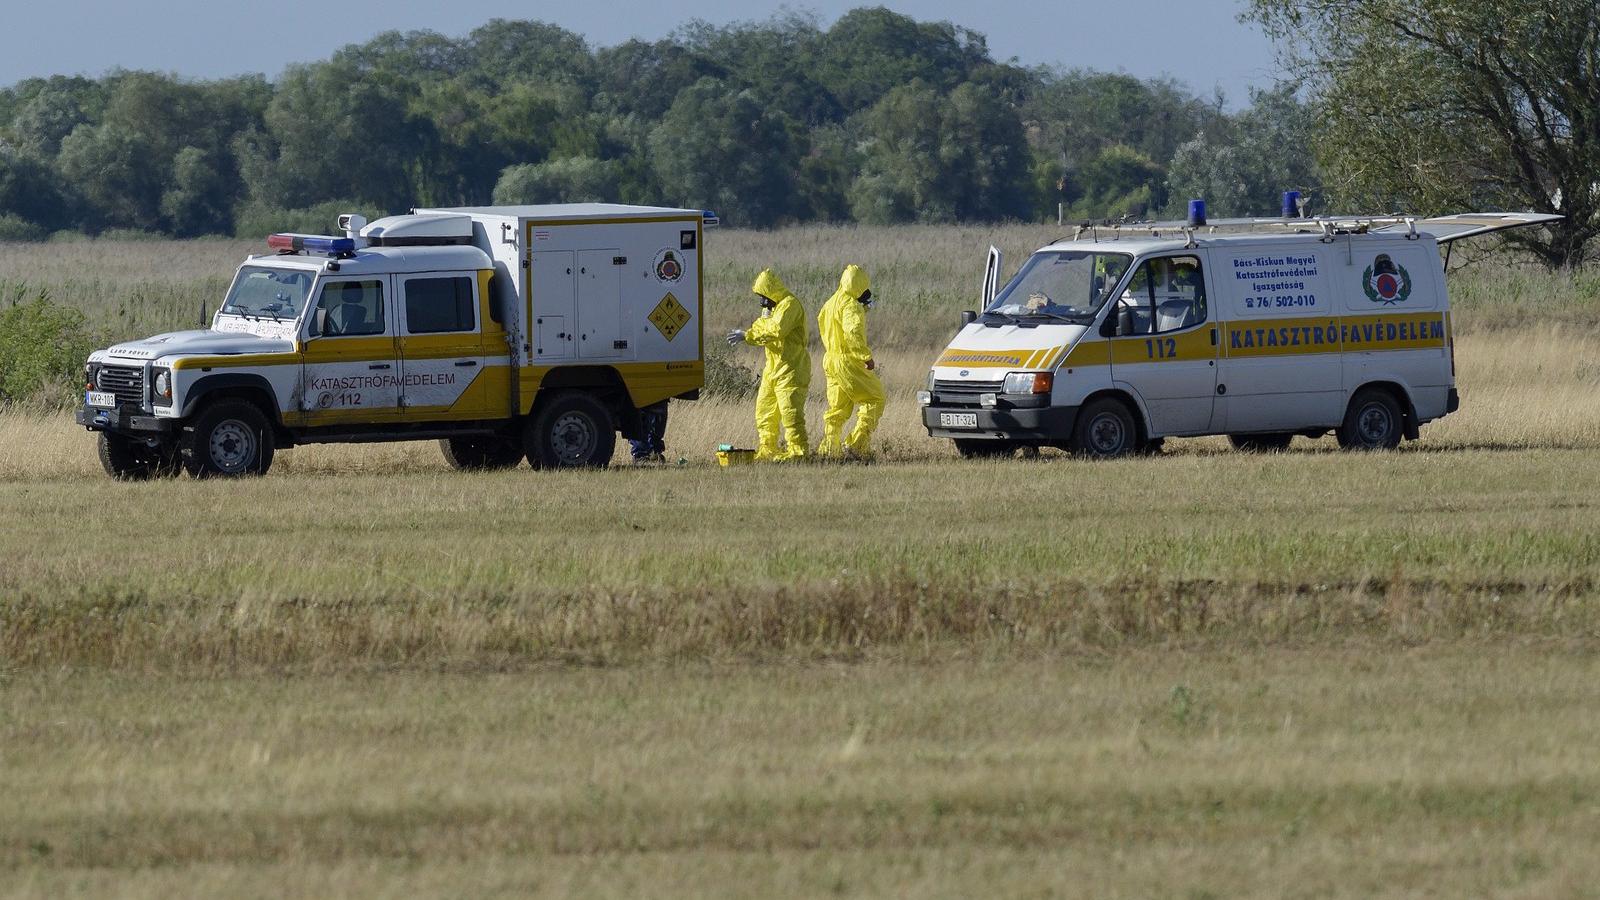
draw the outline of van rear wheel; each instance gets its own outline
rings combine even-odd
[[[537,468],[607,467],[615,450],[616,426],[607,408],[589,394],[566,390],[547,399],[528,421],[524,429],[524,446],[531,465]]]
[[[465,437],[441,439],[439,443],[441,451],[448,463],[456,470],[468,471],[505,469],[514,467],[520,463],[524,455],[522,445],[513,438],[492,437]]]
[[[1344,421],[1337,431],[1337,439],[1342,448],[1348,450],[1369,450],[1392,449],[1400,445],[1404,426],[1400,406],[1389,392],[1373,387],[1357,392],[1350,404]]]
[[[1235,450],[1254,453],[1283,452],[1287,450],[1292,440],[1293,435],[1288,433],[1265,433],[1261,434],[1228,434],[1228,440]]]

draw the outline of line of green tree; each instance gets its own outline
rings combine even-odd
[[[660,203],[718,210],[730,223],[760,227],[807,221],[934,222],[1054,219],[1061,203],[1072,220],[1167,214],[1190,196],[1207,196],[1215,213],[1273,214],[1280,189],[1318,189],[1307,137],[1312,115],[1288,86],[1254,96],[1251,107],[1230,115],[1220,95],[1202,99],[1173,80],[996,62],[981,34],[943,22],[924,22],[881,8],[861,8],[825,29],[802,15],[722,27],[693,22],[665,40],[596,48],[560,27],[532,21],[494,20],[458,40],[430,32],[386,33],[311,64],[289,66],[275,83],[258,76],[204,82],[140,71],[26,80],[0,92],[0,239],[38,237],[58,230],[250,235],[287,227],[325,230],[341,208],[382,214],[417,206],[573,201]]]

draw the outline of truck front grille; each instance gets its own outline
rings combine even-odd
[[[113,393],[119,404],[142,405],[144,399],[143,368],[137,367],[106,365],[100,368],[97,378],[97,385],[100,390]]]
[[[977,381],[943,380],[935,379],[933,390],[936,404],[943,406],[979,406],[979,395],[986,393],[1001,393],[1004,381]]]

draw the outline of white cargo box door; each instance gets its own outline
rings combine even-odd
[[[623,332],[621,320],[621,275],[624,257],[621,250],[613,249],[577,251],[578,357],[583,358],[632,358],[635,352],[629,335]]]
[[[571,251],[543,251],[531,253],[530,299],[531,333],[535,360],[569,359],[574,356],[576,341],[576,254]]]

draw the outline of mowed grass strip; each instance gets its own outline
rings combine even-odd
[[[1594,654],[1555,642],[1506,642],[1492,649],[1457,646],[1374,654],[1366,644],[1335,650],[1208,652],[1137,651],[1011,660],[849,665],[553,667],[512,674],[387,673],[247,679],[33,673],[8,678],[0,695],[0,866],[10,893],[55,895],[67,890],[132,897],[208,892],[247,896],[527,893],[538,890],[606,896],[973,895],[1180,896],[1578,895],[1600,874],[1591,845],[1600,818]]]
[[[1584,451],[1180,455],[1096,464],[1062,457],[1032,461],[541,473],[285,476],[249,481],[1,483],[0,653],[14,667],[80,662],[140,667],[261,664],[476,663],[556,658],[623,659],[638,655],[850,654],[880,648],[907,650],[953,641],[1037,648],[1194,636],[1253,641],[1377,633],[1401,640],[1518,633],[1592,637],[1600,623],[1600,456]]]

